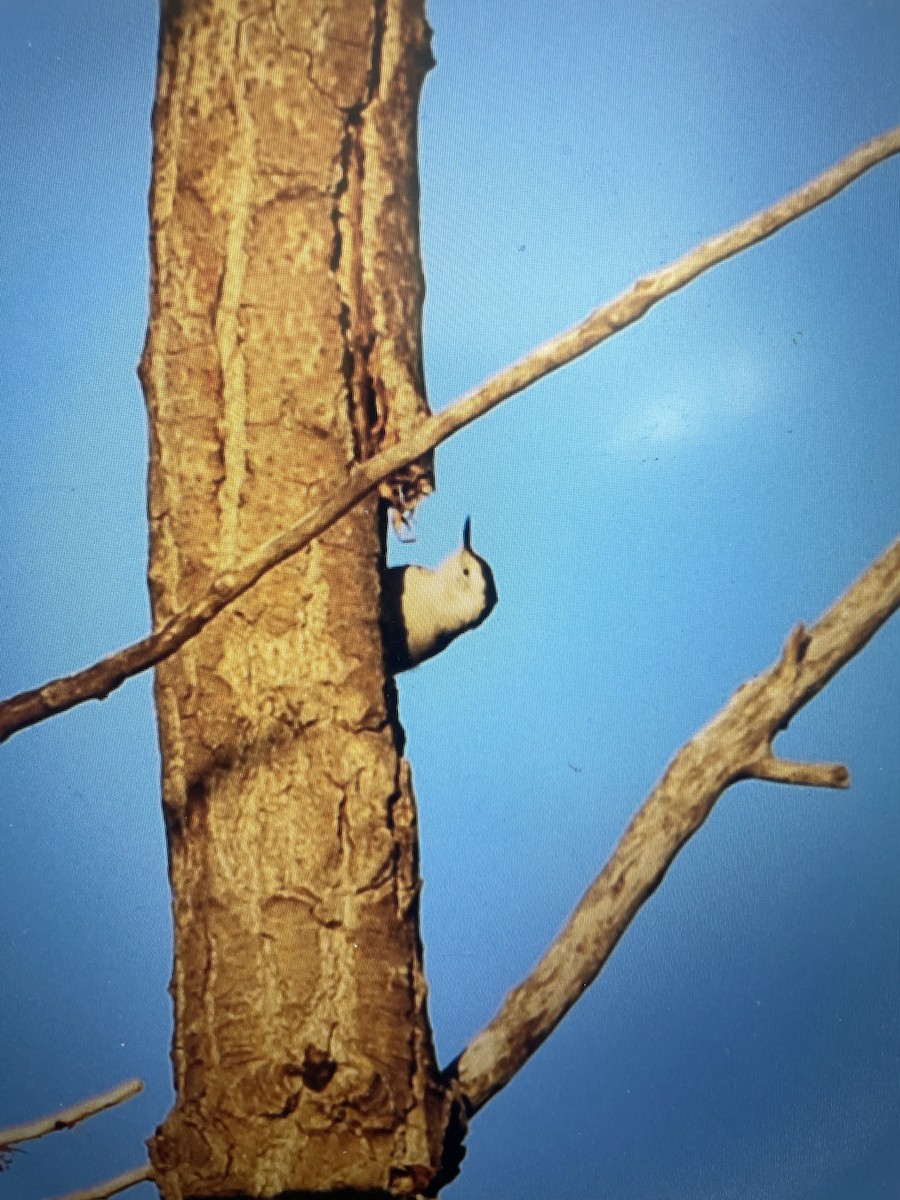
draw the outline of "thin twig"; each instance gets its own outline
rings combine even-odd
[[[154,1173],[151,1165],[147,1164],[141,1167],[134,1168],[100,1184],[84,1189],[80,1189],[55,1198],[55,1200],[103,1200],[140,1183],[154,1180]]]
[[[428,420],[400,442],[350,469],[320,506],[254,552],[240,567],[218,576],[204,596],[173,617],[155,633],[81,671],[0,702],[0,743],[19,730],[88,700],[103,698],[132,676],[166,659],[202,630],[207,623],[275,567],[303,549],[391,475],[425,455],[468,424],[549,373],[570,362],[643,317],[657,302],[687,285],[704,272],[772,234],[840,192],[868,169],[900,151],[900,127],[896,127],[861,147],[804,186],[729,231],[712,238],[665,267],[642,278],[614,300],[592,312],[584,321],[550,340]]]
[[[814,787],[845,789],[850,785],[849,772],[844,764],[832,763],[811,763],[786,760],[767,752],[761,759],[746,768],[746,777],[773,782]]]
[[[132,1079],[98,1095],[88,1098],[53,1115],[38,1118],[32,1121],[0,1130],[0,1148],[7,1148],[24,1141],[38,1138],[59,1130],[72,1128],[76,1124],[101,1112],[122,1103],[142,1091],[144,1085],[140,1079]]]
[[[682,847],[706,820],[719,797],[734,782],[755,775],[784,782],[843,787],[849,779],[845,767],[786,764],[768,773],[761,763],[775,763],[770,750],[772,739],[865,644],[900,606],[900,542],[899,538],[808,631],[799,626],[788,638],[783,655],[773,667],[740,688],[715,719],[680,750],[623,835],[609,862],[581,899],[568,922],[529,977],[508,994],[495,1018],[475,1038],[446,1072],[447,1080],[454,1080],[466,1112],[474,1113],[511,1080],[595,979],[638,910],[661,881]]]

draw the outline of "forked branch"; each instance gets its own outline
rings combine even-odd
[[[751,777],[812,786],[847,787],[850,776],[843,765],[787,763],[772,755],[772,740],[863,646],[900,606],[900,542],[899,538],[808,631],[799,625],[789,637],[780,661],[741,688],[712,722],[681,749],[626,830],[606,867],[586,892],[567,923],[529,977],[508,995],[496,1016],[447,1071],[468,1114],[474,1113],[510,1081],[594,980],[642,904],[657,887],[682,847],[706,820],[719,797],[734,782]]]
[[[353,468],[339,480],[324,501],[298,523],[263,545],[237,569],[219,575],[205,595],[171,618],[159,631],[83,670],[0,702],[0,742],[26,727],[89,700],[103,698],[129,678],[166,659],[202,630],[216,615],[251,588],[265,574],[307,546],[384,481],[505,400],[642,318],[657,302],[679,290],[706,271],[772,234],[837,194],[867,170],[900,151],[899,126],[870,141],[796,191],[732,229],[705,242],[667,266],[640,279],[618,297],[595,311],[579,324],[553,338],[419,426],[408,437]]]

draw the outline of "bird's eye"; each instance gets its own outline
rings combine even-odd
[[[463,570],[463,575],[467,577],[468,577],[470,573],[470,569],[468,567],[464,567]]]

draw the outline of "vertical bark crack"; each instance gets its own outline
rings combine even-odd
[[[246,365],[242,348],[239,311],[248,263],[248,238],[251,224],[255,177],[257,173],[256,132],[253,116],[248,107],[241,70],[244,36],[243,21],[237,20],[234,31],[233,68],[229,76],[231,105],[237,133],[234,152],[239,161],[239,168],[231,174],[232,198],[220,292],[215,312],[214,328],[222,381],[224,408],[219,425],[224,471],[218,499],[220,515],[219,568],[224,569],[235,562],[238,554],[238,529],[240,498],[246,471],[246,440],[247,394]]]

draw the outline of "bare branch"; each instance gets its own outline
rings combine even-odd
[[[350,469],[320,505],[296,524],[262,546],[238,568],[220,575],[204,596],[173,617],[155,633],[81,671],[0,702],[0,742],[22,729],[90,699],[102,699],[132,676],[166,659],[202,630],[205,625],[276,566],[300,551],[390,476],[421,457],[497,405],[639,320],[660,300],[684,287],[704,272],[772,234],[837,194],[870,168],[900,151],[900,127],[896,127],[861,147],[804,186],[739,225],[707,241],[665,267],[636,281],[630,288],[577,325],[555,337],[434,416],[427,419],[398,443]]]
[[[145,1181],[154,1181],[154,1173],[151,1165],[147,1164],[131,1170],[90,1188],[77,1190],[56,1198],[56,1200],[107,1200],[107,1198]]]
[[[793,783],[845,786],[848,779],[845,767],[779,763],[770,753],[771,740],[865,644],[900,605],[900,542],[899,538],[808,631],[800,626],[790,636],[781,659],[767,671],[741,687],[714,720],[681,749],[626,830],[606,867],[586,892],[567,923],[529,977],[507,996],[496,1016],[447,1070],[448,1078],[456,1078],[461,1101],[470,1114],[478,1110],[512,1078],[594,980],[638,910],[661,881],[684,843],[698,831],[722,793],[734,782],[752,776]]]
[[[846,789],[850,784],[850,776],[846,765],[835,763],[810,763],[787,761],[768,753],[758,761],[748,766],[745,777],[788,784],[817,787]]]
[[[76,1124],[101,1112],[122,1103],[142,1091],[143,1083],[138,1079],[131,1079],[107,1091],[86,1099],[58,1113],[15,1126],[0,1129],[0,1149],[7,1148],[24,1141],[38,1138],[59,1130],[72,1128]]]

